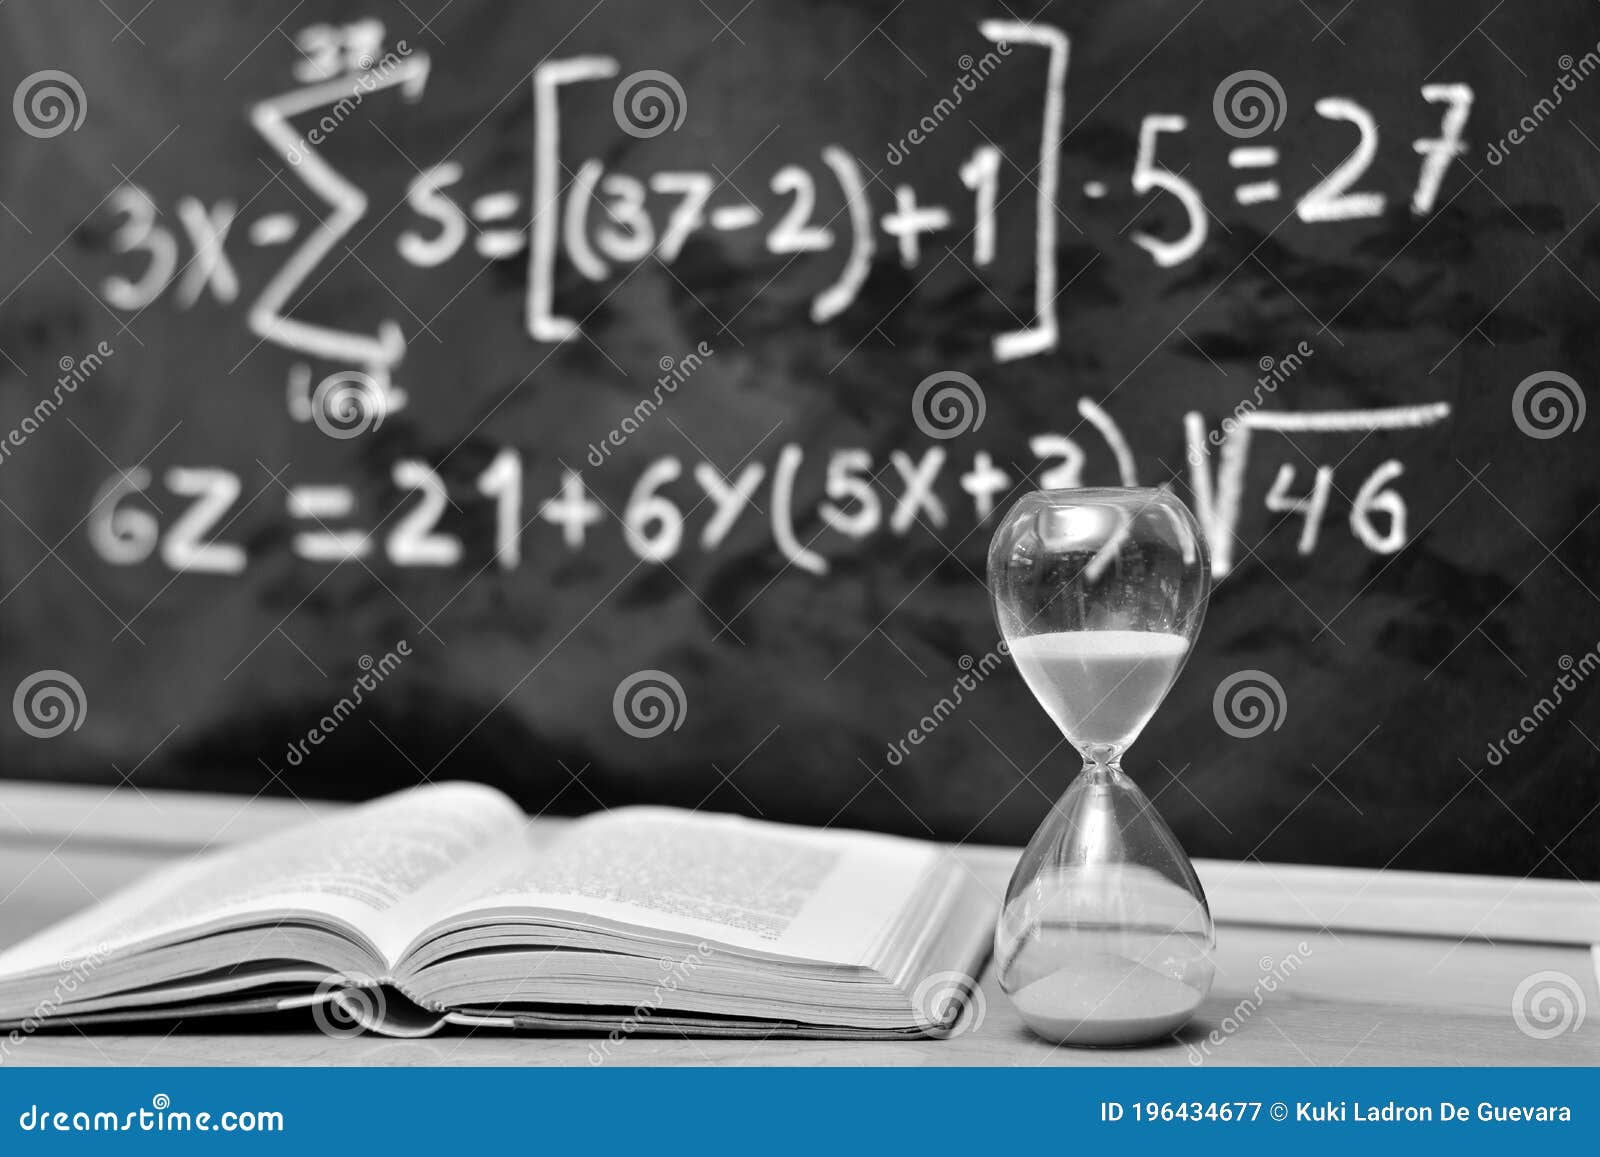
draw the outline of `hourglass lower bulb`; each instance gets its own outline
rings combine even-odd
[[[1180,671],[1199,630],[1210,586],[1204,539],[1188,510],[1165,489],[1047,490],[1023,497],[1001,522],[989,551],[989,581],[998,624],[1027,686],[1083,758],[1083,770],[1035,833],[1015,870],[995,934],[1001,985],[1032,1030],[1051,1040],[1084,1045],[1131,1045],[1170,1035],[1189,1020],[1213,982],[1214,928],[1201,886],[1184,851],[1143,793],[1121,768],[1121,756],[1153,715]]]

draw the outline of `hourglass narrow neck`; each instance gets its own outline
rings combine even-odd
[[[1090,783],[1109,783],[1122,778],[1123,774],[1120,764],[1120,759],[1124,749],[1123,745],[1113,744],[1089,744],[1079,750],[1084,760],[1083,775]]]

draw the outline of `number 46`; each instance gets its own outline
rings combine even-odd
[[[1404,499],[1388,485],[1404,471],[1399,461],[1391,459],[1378,466],[1363,483],[1353,500],[1349,517],[1350,530],[1369,550],[1381,554],[1393,554],[1407,542],[1407,509]],[[1265,500],[1266,509],[1276,512],[1301,515],[1303,521],[1297,552],[1303,556],[1310,555],[1315,549],[1333,485],[1333,467],[1323,466],[1317,468],[1309,494],[1297,497],[1291,495],[1296,475],[1295,466],[1286,463],[1281,466]],[[1388,530],[1379,532],[1374,515],[1388,515]]]

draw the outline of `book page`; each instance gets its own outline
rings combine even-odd
[[[67,959],[103,956],[135,943],[218,922],[237,925],[255,915],[302,911],[348,924],[376,943],[382,936],[385,914],[492,842],[521,829],[525,821],[519,809],[501,793],[482,785],[451,783],[410,790],[240,846],[200,856],[163,870],[0,955],[0,976]]]
[[[455,896],[430,898],[457,919],[498,907],[552,909],[660,930],[675,936],[749,951],[841,964],[869,964],[874,950],[941,856],[937,846],[863,832],[818,830],[663,808],[627,808],[579,820],[554,839],[514,841],[448,882]]]

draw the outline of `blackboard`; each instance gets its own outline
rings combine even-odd
[[[531,810],[573,811],[645,800],[971,841],[1024,841],[1077,766],[1002,656],[982,583],[993,510],[1035,485],[1170,484],[1207,523],[1218,573],[1199,648],[1127,763],[1193,854],[1586,879],[1600,877],[1599,422],[1585,413],[1600,348],[1600,18],[1585,0],[1516,8],[1483,2],[1049,3],[1027,21],[1001,4],[456,2],[432,15],[399,3],[63,5],[15,0],[0,9],[3,91],[14,95],[0,163],[0,685],[14,705],[0,732],[0,767],[11,776],[355,798],[450,776],[502,784]]]

